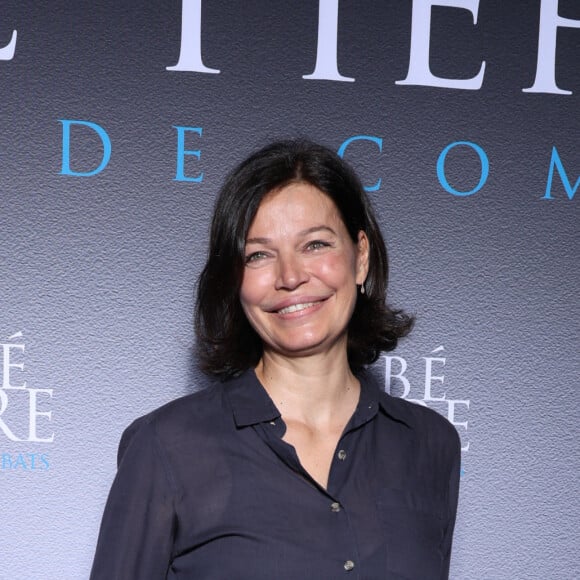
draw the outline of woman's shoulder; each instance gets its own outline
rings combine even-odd
[[[456,428],[448,419],[436,411],[422,404],[395,397],[383,392],[381,396],[383,401],[383,408],[389,409],[396,418],[404,423],[407,440],[412,443],[415,461],[422,464],[431,466],[433,474],[438,473],[442,466],[447,466],[452,471],[460,461],[461,453],[461,441]]]
[[[432,443],[438,440],[444,445],[459,446],[459,436],[456,429],[446,418],[436,411],[419,402],[412,402],[402,398],[391,395],[382,388],[376,378],[366,372],[364,376],[366,382],[379,391],[379,401],[381,406],[390,417],[402,423],[412,430],[416,437],[430,439]]]
[[[199,387],[191,393],[170,401],[161,406],[140,418],[146,421],[152,421],[161,425],[167,423],[179,422],[184,419],[202,419],[216,412],[221,412],[223,402],[222,397],[224,385],[218,382],[210,382]]]
[[[389,405],[396,406],[400,413],[404,413],[414,428],[425,431],[426,430],[430,432],[434,430],[441,432],[443,436],[450,436],[455,437],[457,432],[454,426],[440,413],[420,402],[411,401],[398,397],[393,396],[384,392],[383,397],[389,400]]]
[[[187,436],[192,437],[197,432],[207,434],[211,431],[224,428],[228,418],[226,410],[226,403],[223,396],[224,385],[218,382],[206,385],[192,393],[173,400],[135,419],[123,432],[119,449],[120,455],[134,438],[158,439],[162,442],[172,441]]]

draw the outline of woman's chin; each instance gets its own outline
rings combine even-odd
[[[293,340],[285,340],[265,348],[265,352],[270,352],[275,355],[293,358],[305,358],[317,355],[327,355],[340,350],[342,352],[341,346],[336,346],[342,341],[336,340],[331,340],[327,337],[320,337],[310,336],[308,337],[297,337]],[[344,348],[346,348],[346,341],[344,341]]]

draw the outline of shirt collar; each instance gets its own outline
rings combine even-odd
[[[414,425],[413,417],[408,408],[408,403],[400,399],[387,394],[380,386],[376,378],[372,376],[371,372],[365,369],[358,377],[361,384],[361,397],[357,412],[366,408],[370,410],[370,405],[373,405],[372,413],[374,414],[378,404],[382,411],[393,419],[403,423],[412,429]]]
[[[226,395],[229,400],[237,427],[244,427],[280,418],[280,413],[256,376],[254,370],[250,369],[227,382],[224,386]],[[380,407],[382,411],[395,420],[399,421],[410,427],[413,427],[413,417],[407,408],[407,404],[399,399],[389,395],[382,390],[370,372],[364,371],[358,376],[361,386],[361,393],[359,403],[353,417],[353,428],[372,419]]]
[[[227,398],[229,399],[233,413],[235,422],[237,427],[244,427],[275,419],[280,417],[280,413],[256,376],[254,370],[250,369],[227,382],[224,386]]]

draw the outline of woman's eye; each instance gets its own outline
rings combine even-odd
[[[308,243],[307,248],[310,250],[317,250],[326,247],[330,246],[331,245],[327,242],[320,240],[315,240]]]
[[[246,256],[245,261],[246,264],[258,261],[266,257],[266,253],[259,251],[258,252],[254,252]]]

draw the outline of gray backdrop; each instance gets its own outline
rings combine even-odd
[[[2,346],[0,402],[0,578],[4,580],[79,580],[88,576],[102,509],[115,469],[116,446],[122,430],[136,417],[203,384],[191,355],[194,285],[206,254],[208,225],[215,196],[226,171],[255,148],[279,137],[305,135],[344,152],[368,187],[391,251],[390,301],[417,314],[416,330],[398,349],[373,367],[391,392],[437,409],[456,424],[463,441],[462,487],[451,574],[454,579],[578,579],[578,492],[578,230],[580,54],[580,3],[576,0],[454,0],[444,7],[431,0],[242,0],[126,1],[2,0],[0,7],[0,342]]]

